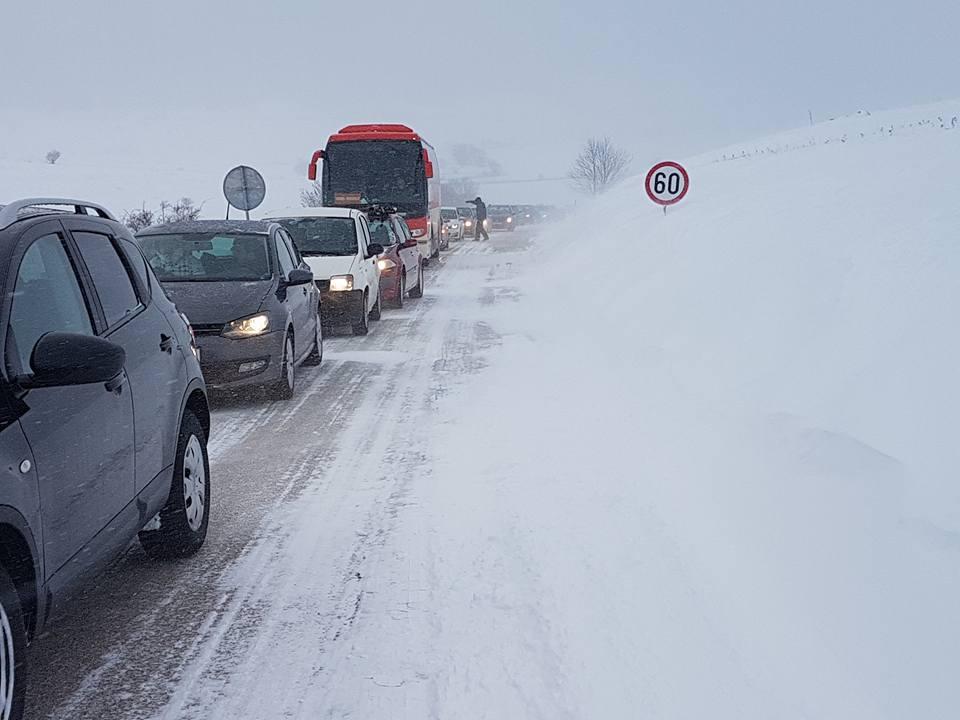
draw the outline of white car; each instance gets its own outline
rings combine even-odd
[[[325,326],[351,325],[356,336],[369,333],[369,320],[379,320],[381,316],[380,272],[377,257],[385,251],[382,246],[371,241],[367,218],[361,211],[347,208],[319,207],[315,208],[299,208],[271,213],[264,219],[281,224],[291,235],[301,255],[312,271],[321,293],[321,318]]]
[[[450,240],[461,241],[463,238],[464,227],[459,215],[456,207],[442,207],[440,211],[440,216],[442,225],[441,230],[441,249],[448,249]]]

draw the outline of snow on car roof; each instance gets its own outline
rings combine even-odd
[[[192,220],[165,224],[150,227],[140,231],[137,235],[141,236],[157,234],[171,234],[216,233],[227,233],[268,234],[270,223],[259,221],[235,220]]]
[[[359,211],[351,208],[335,207],[299,207],[282,209],[268,213],[264,217],[264,219],[307,217],[355,217],[354,213],[358,213]]]

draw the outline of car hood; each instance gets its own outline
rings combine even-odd
[[[357,258],[356,254],[348,256],[305,256],[304,260],[308,265],[314,274],[315,279],[319,281],[326,280],[333,276],[350,274],[353,272]]]
[[[174,303],[179,311],[185,314],[191,323],[196,325],[223,324],[256,313],[260,310],[264,300],[274,286],[273,281],[232,281],[230,282],[173,282],[163,283],[164,291]]]

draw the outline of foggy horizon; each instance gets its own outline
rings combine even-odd
[[[509,179],[563,178],[586,138],[606,135],[634,157],[634,174],[650,159],[688,156],[752,137],[806,125],[809,111],[817,121],[862,110],[876,111],[960,96],[960,81],[935,70],[950,67],[952,47],[945,33],[960,20],[959,9],[940,0],[920,8],[896,1],[865,9],[856,3],[815,2],[800,8],[735,2],[720,8],[700,0],[677,10],[622,2],[538,4],[516,7],[496,2],[477,7],[425,2],[409,13],[369,10],[361,23],[352,19],[350,9],[297,1],[272,6],[216,1],[200,7],[178,0],[150,12],[115,0],[97,0],[77,14],[67,3],[17,3],[8,13],[11,24],[47,28],[42,54],[29,33],[14,34],[0,49],[7,76],[0,127],[6,140],[0,158],[39,160],[51,147],[63,151],[65,161],[94,162],[109,156],[136,164],[155,158],[157,167],[219,167],[237,162],[272,163],[300,174],[310,153],[341,125],[359,122],[405,122],[419,131],[436,146],[445,170],[451,170],[451,148],[460,143],[482,148]],[[388,69],[412,69],[393,76]],[[68,11],[70,23],[57,22]]]

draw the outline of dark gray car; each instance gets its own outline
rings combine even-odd
[[[25,646],[80,584],[92,577],[137,535],[151,557],[182,557],[196,552],[205,540],[209,519],[210,478],[206,447],[210,420],[205,387],[188,325],[166,296],[130,233],[102,208],[82,201],[25,200],[0,208],[0,491],[0,717],[16,719],[22,716],[26,678]]]
[[[305,264],[289,234],[279,224],[250,221],[209,221],[175,223],[146,229],[137,234],[138,242],[171,299],[190,321],[200,349],[200,359],[206,381],[211,388],[237,388],[250,385],[267,386],[277,398],[288,399],[294,395],[296,367],[302,363],[317,365],[322,362],[323,340],[319,309],[320,296],[309,267]]]

